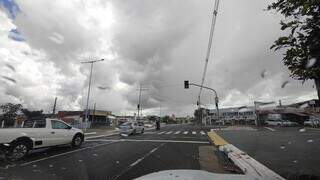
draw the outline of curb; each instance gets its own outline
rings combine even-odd
[[[253,178],[254,179],[275,180],[273,179],[280,180],[285,180],[285,179],[256,160],[233,145],[229,143],[213,131],[207,133],[210,142],[214,145],[218,147],[218,149],[222,152],[239,168],[240,168],[243,173]]]

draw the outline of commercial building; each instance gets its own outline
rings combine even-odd
[[[109,127],[116,123],[115,122],[116,117],[112,115],[112,111],[94,110],[89,110],[88,115],[88,125],[84,123],[85,121],[85,110],[83,111],[59,111],[58,114],[58,118],[76,127],[83,128],[85,127],[83,126],[92,127],[98,127],[102,126]]]
[[[215,124],[220,118],[221,123],[224,124],[254,124],[256,119],[255,108],[253,107],[247,107],[243,108],[239,107],[234,107],[232,108],[223,108],[219,110],[219,117],[216,109],[208,109],[207,111],[206,124]]]
[[[320,118],[320,104],[319,100],[314,99],[306,101],[300,102],[287,105],[282,105],[270,107],[256,107],[252,106],[248,107],[243,107],[223,108],[219,110],[219,117],[216,109],[207,109],[205,115],[203,123],[208,124],[215,124],[220,119],[220,124],[246,124],[263,125],[266,121],[270,119],[285,120],[295,122],[301,125],[310,118]]]

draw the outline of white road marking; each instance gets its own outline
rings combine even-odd
[[[85,147],[80,149],[75,150],[66,152],[64,153],[58,154],[43,158],[37,160],[31,161],[24,163],[20,164],[20,166],[24,166],[38,162],[43,161],[49,159],[50,159],[61,156],[73,153],[82,151],[87,149],[91,149],[97,147],[105,145],[107,145],[117,142],[115,141],[107,143],[106,143],[93,146],[89,147]]]
[[[171,131],[168,132],[164,134],[171,134],[173,132]]]
[[[192,134],[196,134],[196,132],[194,131],[192,131]]]
[[[93,136],[85,137],[85,139],[92,139],[96,138],[105,137],[111,136],[119,134],[120,133],[111,133],[113,134],[103,135]]]
[[[126,168],[117,175],[112,178],[112,180],[115,180],[122,176],[123,174],[127,172],[133,167],[138,164],[142,161],[147,157],[149,156],[159,148],[164,145],[164,144],[165,143],[161,144],[155,148],[153,149],[142,157],[138,159],[133,163],[129,165],[130,166]]]
[[[164,131],[162,132],[157,133],[160,135],[166,133],[166,131]]]
[[[136,160],[134,163],[130,164],[130,167],[132,167],[138,164],[139,163],[154,152],[162,146],[164,145],[164,143],[162,144],[157,147],[153,149],[142,157]]]
[[[180,134],[181,131],[178,131],[173,134]]]
[[[188,134],[188,131],[186,131],[182,134]]]
[[[156,142],[173,143],[186,143],[203,144],[209,144],[209,142],[207,141],[189,141],[175,140],[161,139],[163,140],[157,139],[144,140],[138,139],[128,139],[112,140],[102,139],[100,140],[89,140],[87,141],[94,142],[111,142],[109,141],[114,142]]]
[[[201,135],[205,135],[205,132],[204,131],[200,131],[200,133]]]
[[[268,127],[264,127],[267,129],[271,131],[277,131],[275,129]]]

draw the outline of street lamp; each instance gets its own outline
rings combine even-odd
[[[86,105],[85,116],[85,124],[86,122],[85,131],[86,131],[88,120],[88,112],[89,100],[90,94],[91,84],[92,74],[93,68],[93,64],[100,61],[104,61],[104,59],[99,59],[101,60],[96,60],[81,62],[82,64],[86,64],[90,63],[91,65],[90,73],[89,82],[88,90],[87,99]]]

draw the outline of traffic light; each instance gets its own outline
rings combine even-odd
[[[184,87],[185,89],[189,89],[189,81],[184,81]]]

